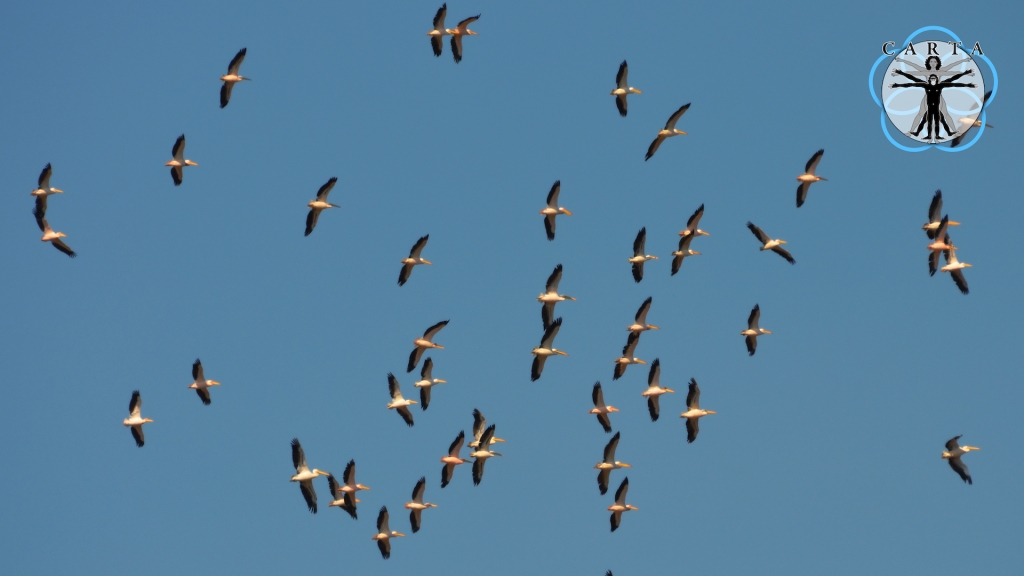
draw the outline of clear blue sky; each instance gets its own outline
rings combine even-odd
[[[923,2],[759,6],[730,2],[449,2],[449,25],[480,12],[461,65],[432,56],[426,35],[438,1],[411,3],[112,3],[12,2],[0,19],[0,189],[3,400],[0,404],[0,571],[12,574],[111,574],[131,569],[156,574],[274,574],[341,570],[355,574],[647,574],[681,569],[706,574],[1006,574],[1024,565],[1021,359],[1020,150],[1019,8],[1007,2],[954,11]],[[983,47],[999,68],[1001,85],[983,141],[963,154],[899,152],[883,138],[865,78],[882,45],[927,25],[943,25]],[[587,412],[595,380],[601,380],[622,437],[617,457],[629,463],[631,512],[613,535],[592,468],[609,438]],[[447,380],[410,430],[386,407],[388,371],[411,393],[414,376],[403,372],[413,338],[445,318],[433,374]],[[299,436],[312,466],[338,473],[354,457],[365,485],[358,522],[326,506],[326,482],[317,482],[321,512],[310,516],[294,483],[288,442]],[[480,408],[507,441],[477,488],[465,468],[441,491],[439,459],[459,430],[470,430],[472,408]],[[662,420],[651,423],[642,397],[647,371],[635,366],[614,383],[611,369],[637,305],[653,295],[650,321],[663,329],[643,336],[637,355],[663,361],[662,382],[679,391],[664,398]],[[946,275],[928,276],[922,224],[934,189],[942,188],[972,291],[964,298]],[[561,290],[580,299],[557,307],[565,322],[556,343],[571,356],[551,359],[540,382],[529,382],[530,351],[542,334],[537,294],[556,263],[565,265]],[[377,508],[389,506],[393,528],[409,532],[404,502],[424,474],[430,502],[420,533],[398,540],[387,563],[370,540]],[[65,195],[51,199],[49,219],[80,255],[73,261],[38,241],[29,192],[47,161]],[[668,257],[687,218],[701,202],[707,206],[696,256],[671,278]],[[680,418],[688,378],[697,377],[710,415],[691,446]],[[976,483],[966,487],[939,457],[944,441],[955,434],[984,450],[966,458]],[[560,218],[557,239],[548,243],[538,211],[556,178],[572,218]],[[121,423],[133,388],[143,393],[147,446],[139,450]],[[670,140],[645,164],[645,149],[670,112],[692,101],[679,127],[690,135]],[[249,52],[230,106],[218,109],[219,75],[243,45]],[[316,230],[304,239],[305,205],[331,175],[340,178]],[[749,359],[739,333],[754,302],[762,307],[762,325],[774,331]],[[434,262],[397,288],[399,261],[425,232],[432,237],[423,255]],[[807,204],[795,209],[795,177],[818,148],[827,150]],[[758,251],[746,220],[789,242],[797,265]],[[193,167],[176,189],[165,167],[175,138],[185,132]],[[653,261],[642,284],[633,283],[626,260],[642,225]],[[609,94],[620,61],[630,62],[630,114],[620,119]],[[188,387],[194,358],[222,385],[206,408]]]

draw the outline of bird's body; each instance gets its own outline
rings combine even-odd
[[[389,516],[386,506],[382,506],[379,513],[377,521],[377,532],[372,538],[377,544],[383,558],[386,559],[390,558],[391,550],[391,538],[396,537],[404,537],[405,535],[399,532],[390,530],[389,525]]]
[[[657,421],[660,415],[660,404],[659,400],[660,396],[666,393],[674,393],[674,390],[660,385],[660,359],[655,359],[651,365],[648,380],[648,388],[640,394],[647,398],[650,416],[652,421]]]
[[[392,401],[386,405],[389,410],[394,409],[396,410],[408,426],[412,427],[414,423],[412,414],[409,410],[408,406],[419,403],[417,401],[404,399],[400,390],[400,387],[396,377],[392,373],[388,373],[389,389]]]
[[[495,425],[491,424],[483,433],[478,443],[478,445],[468,456],[475,458],[472,470],[474,485],[480,485],[484,471],[484,466],[488,458],[504,455],[493,451],[490,447],[495,431]]]
[[[757,337],[766,334],[770,334],[773,332],[759,327],[759,323],[760,313],[759,304],[755,304],[748,318],[748,328],[740,333],[744,336],[749,356],[754,356],[757,346]]]
[[[421,379],[415,382],[414,386],[419,388],[421,409],[425,410],[429,407],[432,385],[447,383],[447,380],[432,378],[433,361],[429,357],[425,359],[421,372]]]
[[[764,232],[760,228],[748,221],[747,226],[748,228],[762,244],[761,251],[771,250],[781,256],[791,264],[795,264],[795,261],[790,253],[785,249],[780,246],[788,243],[784,240],[778,239],[773,239]]]
[[[193,383],[188,386],[189,389],[195,389],[203,404],[206,405],[211,405],[211,399],[209,391],[209,387],[222,385],[219,382],[205,379],[203,368],[200,359],[196,359],[192,366]]]
[[[414,267],[418,265],[432,265],[432,262],[421,257],[421,254],[429,239],[429,234],[421,237],[413,246],[408,257],[401,260],[403,266],[401,270],[398,282],[399,286],[403,286],[408,280]]]
[[[48,198],[50,195],[63,193],[63,190],[55,188],[50,186],[50,181],[52,174],[52,168],[49,162],[43,169],[38,177],[37,186],[30,194],[36,198],[36,210],[44,216],[47,208]]]
[[[627,260],[632,266],[632,274],[635,282],[639,283],[643,278],[644,263],[649,260],[658,260],[657,256],[645,254],[646,229],[644,226],[638,233],[633,244],[633,256]]]
[[[805,166],[805,173],[796,178],[800,184],[798,185],[796,203],[798,208],[804,204],[811,184],[820,181],[827,181],[827,179],[815,174],[818,164],[823,156],[824,150],[820,148],[808,161]]]
[[[689,109],[690,102],[681,107],[674,113],[670,117],[663,129],[659,131],[654,141],[650,145],[645,157],[645,161],[649,160],[656,152],[666,138],[688,134],[675,128],[676,124],[683,114]]]
[[[444,346],[436,344],[432,340],[436,334],[448,324],[449,320],[444,320],[428,328],[424,333],[422,337],[414,340],[414,350],[411,352],[407,368],[407,372],[412,372],[419,363],[419,361],[424,351],[431,348],[436,349],[443,349]]]
[[[446,16],[446,3],[438,9],[432,22],[433,28],[427,34],[430,38],[432,49],[435,57],[439,57],[443,50],[443,36],[451,34],[445,27],[444,23]]]
[[[621,117],[627,116],[628,108],[627,96],[630,94],[642,94],[641,91],[628,85],[628,63],[624,60],[620,65],[619,69],[616,76],[616,88],[609,94],[616,97],[616,105]]]
[[[679,232],[679,236],[683,237],[696,236],[710,236],[710,234],[705,231],[698,228],[701,219],[705,208],[703,203],[688,219],[686,228]]]
[[[621,378],[630,364],[647,364],[644,360],[635,357],[635,349],[638,344],[640,336],[640,332],[630,332],[626,344],[623,349],[622,356],[614,360],[613,381]]]
[[[358,519],[356,503],[360,501],[354,497],[354,492],[347,492],[343,490],[340,485],[332,474],[327,474],[329,489],[332,497],[332,501],[328,507],[338,507],[346,512],[354,519]]]
[[[549,327],[554,318],[555,303],[562,302],[567,300],[576,301],[574,297],[558,293],[558,288],[562,275],[563,268],[562,264],[558,264],[554,269],[547,281],[545,291],[537,297],[538,302],[542,302],[542,323],[545,330]]]
[[[671,255],[674,257],[671,266],[671,275],[675,275],[681,268],[684,259],[690,256],[700,255],[700,252],[690,249],[690,245],[695,236],[693,235],[688,235],[680,238],[677,251],[672,252]]]
[[[183,168],[187,166],[198,166],[198,164],[188,159],[184,159],[185,139],[184,133],[177,138],[172,150],[172,160],[168,161],[165,165],[171,167],[171,174],[175,186],[181,185],[183,178]]]
[[[441,458],[441,462],[445,465],[442,468],[442,478],[441,487],[444,488],[450,483],[456,466],[469,462],[469,458],[462,458],[460,454],[465,438],[464,432],[462,430],[450,446],[447,455]]]
[[[421,515],[423,510],[433,507],[437,507],[436,504],[423,501],[426,481],[425,477],[421,477],[415,486],[412,495],[412,500],[404,505],[405,509],[410,509],[410,520],[413,533],[419,532],[421,523]]]
[[[478,35],[478,33],[468,29],[468,25],[479,19],[481,15],[479,14],[460,21],[455,29],[447,29],[446,32],[452,36],[451,41],[451,45],[454,61],[458,64],[462,59],[463,48],[462,44],[463,36],[474,35]]]
[[[531,370],[531,380],[536,382],[541,376],[545,362],[547,357],[555,355],[569,356],[565,352],[554,348],[553,344],[555,337],[560,329],[562,322],[562,318],[557,318],[546,328],[539,346],[534,348],[531,353],[535,356]]]
[[[961,456],[971,451],[980,450],[980,448],[971,446],[959,446],[958,441],[961,436],[961,434],[947,441],[945,445],[946,450],[941,453],[942,458],[948,460],[950,466],[961,478],[966,484],[974,484],[968,468],[961,460]]]
[[[303,448],[297,438],[293,438],[291,444],[293,464],[297,473],[291,477],[290,481],[299,483],[302,494],[311,513],[317,514],[317,496],[312,481],[316,476],[328,474],[315,468],[310,470],[306,463],[306,459]]]
[[[707,415],[716,413],[715,411],[700,409],[700,389],[695,379],[691,377],[686,401],[687,405],[687,410],[681,413],[680,417],[686,419],[687,439],[688,444],[694,442],[697,438],[699,431],[699,419]]]
[[[632,332],[639,333],[649,330],[659,330],[660,328],[655,325],[648,324],[646,320],[652,301],[652,297],[648,297],[639,308],[636,314],[634,323],[628,326],[627,329]]]
[[[971,264],[959,262],[956,256],[956,248],[952,247],[944,252],[947,264],[941,267],[941,272],[945,273],[949,273],[962,294],[967,295],[969,292],[968,284],[963,274],[963,269],[973,266]],[[947,235],[946,243],[951,244]]]
[[[356,482],[356,465],[353,458],[347,464],[343,473],[342,479],[343,483],[339,488],[340,491],[344,493],[350,493],[354,495],[361,490],[371,490],[368,486],[363,485]]]
[[[939,258],[940,254],[955,248],[949,239],[948,231],[948,217],[944,215],[935,231],[934,239],[927,247],[929,251],[929,274],[933,276],[938,269]]]
[[[468,446],[471,448],[478,448],[484,433],[488,428],[486,419],[478,409],[474,409],[473,414],[474,419],[473,428],[474,439]],[[502,444],[505,440],[492,435],[489,441],[490,445],[501,442]]]
[[[130,427],[134,439],[138,447],[143,447],[145,443],[143,424],[153,422],[153,420],[141,417],[141,410],[142,402],[140,392],[136,390],[133,391],[129,406],[130,416],[123,421],[123,426]]]
[[[622,513],[633,510],[638,510],[638,508],[626,503],[626,497],[628,490],[628,477],[625,477],[616,492],[615,497],[615,503],[608,507],[608,511],[612,512],[610,519],[612,533],[619,528],[621,521]]]
[[[315,199],[310,201],[307,205],[310,209],[306,219],[305,236],[309,236],[317,225],[321,212],[326,209],[334,208],[338,208],[339,206],[328,202],[328,196],[335,185],[337,181],[337,177],[331,177],[325,184],[320,187]]]
[[[936,238],[936,234],[942,223],[943,216],[942,213],[943,202],[941,190],[936,190],[931,201],[928,213],[929,221],[921,227],[925,231],[928,238],[933,240]],[[947,217],[946,226],[959,226],[960,222],[950,221]]]
[[[615,460],[615,453],[620,437],[620,433],[616,432],[604,449],[603,460],[593,467],[599,470],[598,479],[599,490],[602,495],[607,492],[610,475],[612,470],[624,468],[631,468],[630,464],[625,463]]]
[[[556,216],[563,214],[571,217],[572,212],[558,205],[558,200],[560,192],[560,179],[553,184],[549,192],[547,199],[546,207],[540,211],[540,214],[545,216],[544,223],[547,237],[549,241],[554,240],[556,228]]]
[[[244,77],[239,74],[239,69],[246,55],[246,48],[242,48],[229,63],[228,73],[219,79],[225,83],[222,86],[220,94],[220,107],[223,108],[227,106],[230,100],[233,87],[237,82],[252,80],[249,78]]]
[[[610,433],[612,430],[609,414],[615,412],[621,411],[614,406],[606,405],[604,401],[602,388],[600,382],[595,382],[592,392],[592,400],[595,407],[588,412],[596,415],[599,422],[606,433]]]
[[[48,242],[61,252],[74,259],[78,255],[65,243],[60,239],[67,236],[62,232],[54,231],[45,218],[45,203],[42,204],[42,210],[37,199],[37,204],[33,211],[38,226],[43,233],[41,240],[43,242]],[[45,199],[45,196],[40,197]]]

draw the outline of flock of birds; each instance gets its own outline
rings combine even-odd
[[[357,520],[358,491],[370,489],[355,481],[356,462],[348,461],[340,484],[333,474],[309,467],[299,439],[291,440],[293,474],[310,513],[318,510],[314,478],[326,475],[332,500],[329,505],[345,511]],[[451,483],[456,466],[472,462],[473,485],[481,484],[487,459],[502,455],[491,448],[502,441],[480,411],[474,409],[473,436],[467,457],[460,455],[466,438],[461,430],[442,459],[441,489]],[[947,228],[960,225],[942,213],[942,193],[936,190],[928,212],[928,221],[923,227],[929,239],[929,273],[948,272],[962,293],[969,293],[963,270],[972,265],[959,262]],[[548,277],[544,291],[536,298],[541,304],[543,333],[539,345],[532,350],[531,380],[540,380],[548,357],[569,355],[553,345],[563,320],[555,315],[556,303],[577,300],[558,291],[564,268],[559,263]],[[430,403],[432,387],[447,381],[433,377],[433,359],[424,359],[419,379],[412,385],[419,390],[419,401],[404,398],[396,375],[388,373],[389,410],[395,410],[410,428],[415,424],[410,407],[417,404],[425,411]],[[41,239],[72,258],[77,255],[62,239],[67,235],[53,230],[46,218],[49,197],[64,191],[50,186],[52,167],[48,163],[38,178],[33,213],[43,234]],[[630,364],[648,364],[635,355],[642,333],[660,328],[647,322],[653,299],[648,297],[636,312],[621,356],[614,360],[613,381],[622,377]],[[441,56],[444,36],[451,36],[451,48],[456,64],[463,58],[463,37],[478,34],[467,27],[481,16],[463,19],[455,29],[445,29],[446,5],[441,6],[428,33],[434,56]],[[678,250],[672,253],[671,275],[678,273],[685,258],[701,254],[689,247],[696,237],[711,235],[698,227],[705,210],[702,204],[689,218],[679,236]],[[700,419],[716,412],[700,408],[700,390],[696,379],[690,378],[685,409],[679,416],[685,420],[688,444],[697,440]],[[650,362],[646,388],[640,395],[646,398],[651,421],[659,420],[661,396],[675,391],[660,384],[660,359]],[[608,491],[612,471],[632,467],[614,458],[621,434],[617,431],[604,448],[603,459],[597,464],[599,492],[603,495]],[[573,214],[559,204],[561,181],[556,181],[549,191],[545,208],[540,211],[548,240],[555,240],[557,216]],[[448,323],[447,319],[431,326],[416,340],[408,359],[407,372],[415,370],[427,350],[445,348],[433,340]],[[801,207],[806,201],[811,184],[827,180],[816,173],[825,150],[818,150],[808,161],[797,179],[796,207]],[[309,203],[304,235],[313,233],[322,211],[338,207],[327,200],[338,179],[331,177]],[[128,417],[122,423],[130,429],[138,448],[145,445],[143,426],[154,421],[142,416],[142,397],[138,390],[132,392]],[[967,484],[974,483],[961,457],[978,447],[958,445],[959,435],[947,441],[942,456]],[[408,504],[412,533],[420,531],[423,511],[437,506],[424,500],[426,481],[424,476],[417,481]],[[430,235],[418,239],[402,261],[397,285],[405,286],[416,266],[432,264],[421,256]],[[390,528],[386,505],[378,512],[376,533],[372,536],[384,558],[390,558],[392,538],[406,536]],[[691,105],[686,103],[673,113],[650,145],[644,160],[650,160],[667,138],[687,134],[675,126]],[[643,280],[645,263],[659,258],[645,253],[646,228],[640,229],[633,244],[633,255],[628,258],[635,283]],[[243,47],[230,62],[220,93],[221,108],[229,104],[234,85],[248,79],[238,74],[247,52]],[[592,411],[605,433],[612,433],[611,414],[620,410],[605,403],[601,384],[597,381],[592,388]],[[643,93],[628,84],[628,64],[623,60],[616,75],[615,103],[620,116],[628,116],[627,95]],[[638,509],[625,501],[630,481],[624,476],[615,493],[615,501],[608,507],[612,532],[619,528],[623,513]],[[772,333],[759,325],[761,310],[755,303],[742,333],[749,356],[756,354],[758,337]],[[761,251],[773,251],[791,264],[796,264],[783,239],[773,238],[749,221],[747,226],[759,242]],[[175,187],[183,183],[183,168],[199,165],[184,157],[185,135],[180,135],[172,148],[172,160],[167,161]],[[203,404],[211,405],[210,389],[221,384],[206,378],[199,358],[193,364],[191,389],[195,389]],[[940,253],[945,256],[946,266],[938,267]]]

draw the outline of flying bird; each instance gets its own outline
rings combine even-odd
[[[921,227],[926,233],[929,239],[935,239],[937,231],[941,224],[942,218],[942,210],[943,202],[941,190],[936,190],[931,201],[928,213],[929,222]],[[947,221],[947,226],[959,226],[960,222]]]
[[[648,297],[642,304],[635,315],[635,320],[633,324],[627,327],[627,330],[638,333],[648,330],[659,330],[659,326],[647,324],[646,319],[652,303],[652,297]]]
[[[602,462],[598,463],[594,468],[600,470],[597,479],[601,495],[606,494],[611,471],[615,469],[626,468],[631,468],[630,464],[625,463],[615,460],[615,452],[620,439],[620,433],[616,432],[604,449],[603,458]]]
[[[980,448],[971,446],[958,446],[958,440],[963,435],[959,435],[947,441],[945,445],[946,450],[941,453],[942,458],[948,460],[950,466],[961,478],[965,482],[971,486],[973,483],[968,467],[961,460],[962,455],[975,450],[980,450]]]
[[[534,348],[531,353],[535,356],[532,364],[531,375],[531,381],[537,381],[541,376],[547,357],[557,355],[568,356],[568,354],[553,347],[553,343],[562,323],[562,318],[557,318],[546,328],[539,346]]]
[[[429,239],[429,234],[423,236],[415,243],[410,252],[409,256],[401,261],[403,266],[400,272],[398,283],[402,287],[408,280],[413,270],[414,266],[423,264],[432,265],[432,262],[422,258],[421,253]]]
[[[391,373],[388,374],[389,389],[392,401],[386,405],[388,409],[397,409],[397,411],[408,426],[412,427],[414,424],[412,413],[409,411],[408,406],[419,403],[413,400],[408,400],[404,399],[401,393],[399,384],[396,377]]]
[[[435,57],[439,57],[443,50],[443,36],[451,34],[445,27],[444,23],[446,16],[446,2],[437,11],[433,19],[433,29],[426,34],[430,37],[432,49]]]
[[[490,448],[495,431],[495,426],[493,424],[486,429],[481,437],[477,448],[470,453],[469,456],[475,458],[472,470],[473,480],[474,485],[479,485],[482,480],[484,472],[484,466],[488,458],[496,456],[503,456],[502,454],[492,451]]]
[[[677,110],[667,121],[664,129],[660,130],[656,138],[650,145],[645,157],[645,161],[649,160],[655,153],[666,138],[681,135],[686,135],[687,133],[675,128],[677,122],[690,106],[690,102]]]
[[[660,396],[666,393],[674,393],[675,390],[660,386],[660,359],[655,359],[651,365],[648,380],[648,388],[640,394],[648,399],[648,407],[652,422],[657,421],[660,415],[660,409],[659,400]]]
[[[627,260],[632,264],[632,274],[635,282],[639,283],[643,278],[644,262],[648,260],[658,260],[656,256],[644,254],[646,237],[646,227],[640,229],[633,243],[633,256]]]
[[[307,205],[310,209],[306,219],[305,236],[309,236],[317,225],[321,212],[326,209],[341,207],[328,202],[328,196],[335,185],[337,181],[337,177],[331,177],[325,184],[320,187],[315,199],[310,201]]]
[[[979,112],[978,118],[972,121],[968,118],[962,118],[958,121],[964,125],[963,132],[956,136],[950,143],[950,148],[957,147],[967,135],[971,128],[976,127],[981,127],[982,123]],[[987,91],[984,96],[981,108],[984,109],[992,93],[991,91]],[[993,128],[993,126],[987,123],[983,125],[988,128]]]
[[[545,216],[544,223],[547,237],[549,241],[554,240],[556,228],[556,217],[560,214],[571,216],[572,212],[558,205],[558,200],[560,192],[560,180],[558,180],[552,186],[547,197],[547,207],[540,211],[540,214]]]
[[[304,451],[298,439],[294,437],[291,442],[292,458],[296,473],[291,479],[292,482],[299,482],[301,492],[311,513],[317,514],[317,496],[312,481],[316,476],[329,474],[314,468],[312,471],[308,468]]]
[[[705,231],[698,228],[701,217],[702,218],[705,208],[703,203],[688,219],[686,228],[679,232],[679,236],[683,237],[696,236],[710,236],[710,234]]]
[[[635,349],[638,344],[640,336],[640,332],[631,332],[627,338],[627,342],[623,349],[622,356],[614,360],[615,364],[613,374],[613,381],[621,378],[630,364],[646,364],[645,361],[635,357]]]
[[[353,519],[357,519],[357,510],[356,503],[360,501],[354,497],[354,493],[343,491],[333,474],[327,474],[329,489],[332,497],[332,501],[328,507],[338,507],[348,513]]]
[[[681,413],[680,417],[686,419],[687,438],[687,442],[691,443],[695,441],[699,432],[699,419],[704,416],[717,413],[715,411],[700,409],[700,390],[695,378],[691,378],[686,400],[687,408],[685,412]]]
[[[203,404],[206,405],[211,405],[211,399],[209,391],[209,387],[222,385],[219,382],[205,379],[203,368],[200,359],[197,358],[193,364],[192,369],[192,374],[194,382],[188,388],[195,389]]]
[[[389,515],[386,506],[382,506],[379,513],[377,521],[377,533],[371,539],[376,541],[381,554],[384,559],[389,559],[391,552],[391,544],[390,539],[394,537],[404,537],[405,535],[396,531],[391,531],[388,524],[389,520]]]
[[[750,230],[758,239],[762,244],[761,251],[770,250],[780,255],[791,264],[795,264],[795,261],[790,253],[785,249],[780,246],[788,242],[780,239],[772,239],[758,227],[752,223],[748,221],[747,226]]]
[[[433,364],[432,359],[428,357],[424,362],[421,372],[421,379],[413,384],[415,387],[419,388],[421,409],[425,411],[429,407],[431,392],[431,387],[437,384],[447,383],[446,380],[432,378],[432,372]]]
[[[595,382],[592,392],[592,397],[594,408],[589,411],[590,414],[596,414],[598,421],[606,433],[610,433],[612,430],[609,413],[621,411],[614,406],[606,405],[604,401],[602,388],[600,382]]]
[[[404,507],[411,510],[410,515],[410,520],[413,533],[419,532],[421,524],[421,515],[423,510],[434,507],[438,505],[423,501],[426,482],[425,477],[421,477],[414,487],[412,494],[412,501],[406,503]]]
[[[473,413],[474,421],[472,430],[473,430],[474,439],[468,446],[471,448],[475,448],[479,447],[482,436],[488,427],[486,419],[478,409],[474,409]],[[489,443],[492,445],[499,442],[505,442],[505,440],[494,436],[492,436]]]
[[[952,244],[947,234],[945,242],[952,247],[944,252],[945,256],[946,265],[941,268],[942,272],[949,273],[962,294],[967,295],[969,291],[967,282],[963,274],[963,269],[973,266],[971,264],[959,262],[956,256],[956,249]]]
[[[470,459],[460,457],[460,452],[465,439],[464,431],[460,431],[460,433],[452,443],[449,448],[448,454],[440,459],[443,464],[441,478],[442,476],[441,485],[442,488],[446,487],[450,482],[456,466],[467,463]]]
[[[479,19],[481,15],[479,14],[460,21],[455,29],[448,29],[447,33],[451,35],[451,46],[455,63],[461,62],[463,50],[462,41],[463,36],[470,35],[478,35],[478,33],[468,29],[468,25]]]
[[[49,162],[41,172],[38,178],[38,187],[32,191],[31,195],[36,197],[36,208],[44,217],[47,207],[48,195],[63,193],[63,190],[51,187],[50,182],[52,174],[52,168]]]
[[[680,238],[678,248],[678,250],[670,253],[674,257],[671,266],[671,275],[675,275],[680,269],[684,259],[690,256],[698,255],[702,254],[698,251],[695,251],[689,248],[690,244],[695,237],[694,235],[689,235]]]
[[[929,259],[929,271],[930,275],[934,275],[938,268],[940,253],[947,251],[954,247],[948,242],[949,237],[947,232],[948,226],[948,216],[943,216],[935,232],[934,241],[926,247],[930,250]]]
[[[562,276],[563,268],[562,264],[558,264],[550,275],[547,281],[545,291],[537,297],[537,300],[542,303],[542,323],[545,330],[549,327],[554,318],[554,312],[556,303],[568,300],[576,301],[574,297],[558,293],[558,287]]]
[[[356,474],[356,465],[353,458],[347,464],[344,470],[342,478],[343,482],[339,489],[343,492],[355,495],[360,490],[370,490],[370,487],[357,483],[355,478]]]
[[[805,173],[796,178],[800,183],[797,190],[796,204],[798,208],[802,206],[806,200],[809,189],[812,183],[820,181],[827,181],[827,179],[816,175],[815,172],[825,150],[819,149],[808,161],[805,166]]]
[[[67,245],[60,239],[67,236],[62,232],[55,232],[47,222],[44,212],[40,210],[38,202],[37,205],[33,210],[33,214],[40,229],[44,233],[40,240],[44,242],[49,242],[57,249],[72,258],[74,258],[78,255]]]
[[[415,349],[411,352],[407,368],[407,372],[411,372],[416,368],[423,353],[427,348],[443,349],[443,346],[432,342],[437,333],[441,330],[448,324],[449,320],[445,320],[437,323],[426,330],[421,338],[414,340]]]
[[[619,527],[621,521],[622,512],[639,509],[637,507],[627,504],[625,500],[629,488],[628,477],[625,477],[617,490],[615,494],[615,503],[607,508],[612,512],[610,519],[612,533]]]
[[[143,424],[153,422],[153,420],[141,417],[141,412],[142,402],[140,392],[136,390],[133,391],[129,405],[129,417],[123,420],[123,425],[131,428],[132,435],[138,447],[143,447],[145,443]]]
[[[773,334],[768,330],[759,327],[759,323],[760,313],[759,304],[755,304],[748,318],[748,329],[741,332],[745,337],[746,345],[749,355],[754,356],[757,345],[757,337],[766,334]]]
[[[239,74],[239,69],[246,55],[246,48],[242,48],[234,57],[231,61],[228,68],[228,73],[220,78],[224,82],[220,92],[220,107],[223,108],[227,106],[229,102],[234,84],[243,81],[247,81],[252,79],[244,77]]]
[[[627,116],[628,109],[627,96],[630,94],[642,94],[641,91],[628,85],[628,63],[624,60],[620,65],[616,77],[616,84],[617,88],[610,93],[610,95],[616,96],[616,105],[621,117]]]
[[[165,165],[171,167],[171,174],[175,186],[181,185],[183,176],[183,167],[188,166],[199,166],[195,161],[184,159],[185,139],[184,133],[177,138],[172,150],[172,160],[168,161]]]

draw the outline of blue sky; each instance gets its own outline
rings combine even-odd
[[[449,3],[449,24],[481,12],[460,65],[431,55],[426,33],[438,3],[185,3],[167,7],[132,3],[14,3],[0,20],[1,109],[0,283],[5,400],[0,404],[1,570],[8,573],[106,574],[130,567],[156,574],[266,574],[346,568],[357,574],[480,573],[641,574],[680,566],[707,574],[1007,573],[1022,565],[1021,333],[1023,276],[1014,240],[1023,205],[1016,171],[1021,67],[1013,60],[1021,9],[1002,2],[981,8],[973,19],[920,2],[772,7],[731,3]],[[987,117],[996,127],[968,152],[904,154],[886,142],[864,80],[882,45],[929,24],[950,27],[969,43],[979,41],[1000,71],[1000,92]],[[631,512],[613,535],[592,469],[609,437],[587,412],[595,380],[601,380],[622,438],[616,457],[629,463]],[[447,380],[411,429],[386,408],[388,371],[411,393],[414,376],[403,372],[413,338],[445,318],[433,375]],[[294,483],[288,441],[299,436],[312,466],[338,473],[354,457],[365,485],[358,522],[326,506],[326,482],[317,482],[322,511],[310,516]],[[441,491],[439,459],[459,430],[470,431],[472,408],[480,408],[507,441],[477,488],[465,468]],[[662,399],[662,420],[650,423],[642,397],[647,371],[637,366],[612,383],[612,367],[637,307],[648,295],[654,298],[649,320],[663,329],[643,336],[637,356],[662,362],[662,382],[679,391]],[[942,188],[972,291],[964,298],[945,275],[928,276],[922,223],[934,189]],[[580,299],[557,306],[564,323],[556,344],[571,355],[550,360],[540,381],[529,382],[530,353],[542,334],[537,295],[557,263],[565,265],[561,290]],[[80,255],[73,261],[39,242],[28,193],[47,161],[65,195],[51,199],[48,218]],[[388,505],[394,529],[410,532],[403,505],[420,475],[428,478],[423,529],[395,542],[387,563],[370,540],[377,508]],[[702,202],[706,207],[697,256],[670,278],[668,257],[687,218]],[[697,377],[710,415],[691,446],[680,418],[689,377]],[[976,483],[966,487],[939,457],[944,441],[955,434],[984,450],[966,458]],[[557,240],[548,243],[538,211],[556,178],[572,217],[560,219]],[[143,393],[147,443],[140,451],[121,424],[132,389]],[[642,156],[669,113],[692,101],[679,127],[690,135],[668,140],[649,163]],[[243,45],[249,52],[230,106],[218,109],[219,75]],[[418,268],[405,288],[396,286],[400,258],[426,232],[431,266]],[[340,178],[316,230],[304,239],[305,205],[331,175]],[[816,149],[827,150],[806,205],[794,208],[795,177]],[[788,241],[797,265],[758,251],[747,220]],[[652,262],[637,286],[626,263],[636,231],[646,225]],[[759,302],[768,335],[749,359],[740,334],[752,304]],[[181,132],[194,167],[176,189],[163,165]],[[206,408],[187,387],[194,358],[222,385]],[[630,62],[630,114],[620,119],[609,94],[620,61]]]

